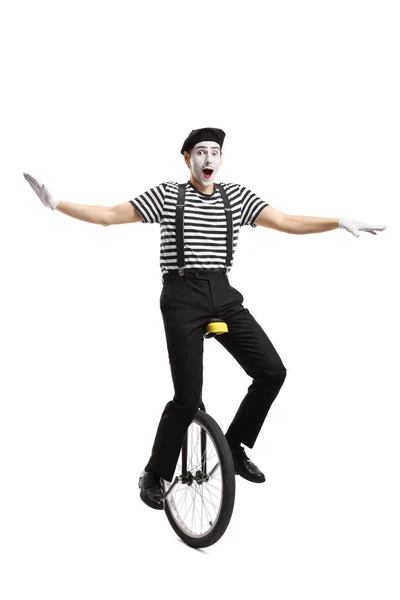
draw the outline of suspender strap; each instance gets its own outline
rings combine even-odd
[[[183,271],[185,263],[184,252],[184,209],[185,197],[186,183],[182,183],[184,184],[179,184],[178,193],[178,200],[176,210],[176,234],[177,256],[177,260],[179,272],[179,275],[184,275]]]
[[[185,258],[184,255],[184,211],[185,199],[186,183],[179,184],[178,191],[178,199],[176,207],[176,234],[177,256],[177,260],[179,275],[184,275]],[[219,184],[215,184],[216,189],[219,191],[223,200],[227,225],[227,243],[226,268],[227,271],[232,261],[233,249],[233,234],[232,211],[228,197],[224,188]]]
[[[232,260],[233,250],[233,230],[232,215],[232,211],[228,197],[224,188],[219,184],[215,184],[220,193],[224,203],[226,220],[227,224],[227,244],[226,267],[226,271],[230,265]]]

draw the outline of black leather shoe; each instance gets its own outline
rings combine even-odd
[[[259,483],[265,482],[265,476],[260,470],[246,455],[245,450],[243,446],[239,446],[237,447],[231,447],[232,456],[235,468],[235,473],[240,475],[247,480],[254,482]]]
[[[143,502],[152,508],[162,510],[164,509],[164,495],[161,478],[156,475],[152,472],[143,471],[140,476],[138,484],[140,489],[140,497]]]

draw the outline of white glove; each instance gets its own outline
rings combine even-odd
[[[376,235],[376,231],[381,231],[387,228],[384,226],[378,226],[370,225],[364,222],[362,222],[341,218],[338,224],[338,228],[343,228],[350,232],[356,237],[360,237],[360,231],[365,231],[370,233]]]
[[[26,173],[23,173],[24,177],[28,182],[37,195],[45,206],[54,210],[58,204],[59,200],[54,199],[44,184],[40,184],[38,180]]]

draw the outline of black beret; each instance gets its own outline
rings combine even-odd
[[[220,146],[221,150],[226,133],[222,130],[217,128],[202,128],[200,129],[192,130],[191,132],[184,142],[181,150],[181,154],[184,154],[184,150],[188,152],[198,143],[202,141],[216,141]]]

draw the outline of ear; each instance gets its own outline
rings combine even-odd
[[[184,151],[184,157],[185,163],[186,163],[189,168],[190,166],[190,154],[186,151]]]

